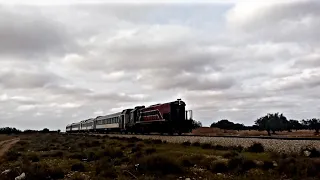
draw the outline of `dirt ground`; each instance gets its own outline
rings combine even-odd
[[[192,134],[197,135],[219,136],[225,136],[229,135],[238,136],[268,136],[267,132],[266,131],[262,131],[252,130],[251,131],[247,130],[240,131],[234,130],[225,130],[217,128],[201,127],[203,128],[200,128],[193,130]],[[284,131],[280,132],[276,132],[276,134],[272,136],[287,137],[319,137],[319,135],[315,135],[313,130],[297,130],[299,131],[292,130],[292,132]]]
[[[13,136],[0,134],[0,142],[3,141],[15,138],[18,136]]]
[[[2,157],[6,151],[7,151],[16,143],[20,140],[19,138],[15,138],[13,139],[2,141],[0,143],[0,157]]]

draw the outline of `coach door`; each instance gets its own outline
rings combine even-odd
[[[124,123],[125,119],[124,113],[123,112],[120,116],[120,123],[119,121],[120,125],[120,129],[123,130],[125,129],[125,121]]]

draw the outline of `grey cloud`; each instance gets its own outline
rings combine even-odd
[[[47,85],[55,82],[60,80],[61,78],[53,74],[45,72],[44,73],[31,71],[21,70],[13,70],[9,71],[6,71],[0,72],[0,84],[3,88],[14,89],[20,89],[18,88],[27,89],[38,88],[42,88]]]
[[[0,94],[0,104],[1,102],[3,103],[14,102],[18,104],[23,104],[27,105],[39,103],[37,102],[40,102],[32,97],[22,96],[10,96],[6,94],[2,94],[1,96]]]
[[[20,56],[22,60],[29,59],[33,60],[38,59],[44,60],[44,55],[60,55],[65,53],[69,50],[75,45],[72,38],[63,25],[47,17],[42,13],[40,9],[33,7],[23,6],[14,8],[0,5],[0,40],[0,56],[5,57]]]
[[[320,4],[318,1],[310,0],[304,0],[300,1],[296,0],[297,1],[281,2],[273,2],[261,4],[248,4],[250,3],[236,5],[227,15],[228,20],[230,27],[236,31],[240,30],[244,33],[250,34],[247,40],[254,39],[258,37],[267,41],[284,42],[296,42],[317,44],[319,41],[318,30],[320,26],[319,12]]]
[[[145,74],[138,82],[144,82],[144,84],[152,84],[151,86],[155,89],[163,89],[161,90],[170,89],[174,89],[199,90],[212,90],[227,89],[233,86],[235,83],[234,79],[230,77],[226,77],[221,75],[210,77],[210,74],[189,73],[171,72],[176,70],[175,69],[168,71],[169,70],[160,71],[150,71],[149,74]]]
[[[309,68],[320,67],[320,52],[313,52],[313,53],[306,55],[302,57],[298,58],[297,59],[294,64],[293,67],[296,68]]]
[[[148,100],[147,97],[143,97],[137,96],[133,94],[134,95],[127,94],[109,93],[102,93],[104,94],[98,93],[94,93],[96,94],[90,94],[86,96],[94,101],[104,101],[109,103],[114,102],[137,102],[143,100]]]
[[[92,90],[81,87],[77,87],[73,85],[69,85],[53,84],[48,84],[44,86],[44,89],[49,91],[53,93],[53,94],[68,95],[78,95],[92,93]]]

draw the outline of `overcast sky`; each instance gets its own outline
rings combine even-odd
[[[45,127],[52,129],[65,129],[66,124],[140,105],[147,105],[171,101],[181,98],[187,103],[187,109],[193,109],[195,119],[201,121],[205,126],[223,118],[250,125],[259,117],[270,112],[281,112],[291,119],[320,117],[320,1],[303,0],[273,1],[266,3],[250,1],[217,1],[213,3],[184,3],[180,2],[161,4],[155,2],[147,4],[142,2],[130,4],[124,1],[114,5],[107,1],[37,1],[9,1],[0,1],[0,126],[12,126],[22,129],[41,129]]]

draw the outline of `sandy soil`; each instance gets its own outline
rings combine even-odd
[[[16,143],[21,139],[17,138],[14,138],[16,139],[12,139],[3,141],[0,142],[0,157],[2,157],[5,153],[6,152]]]

